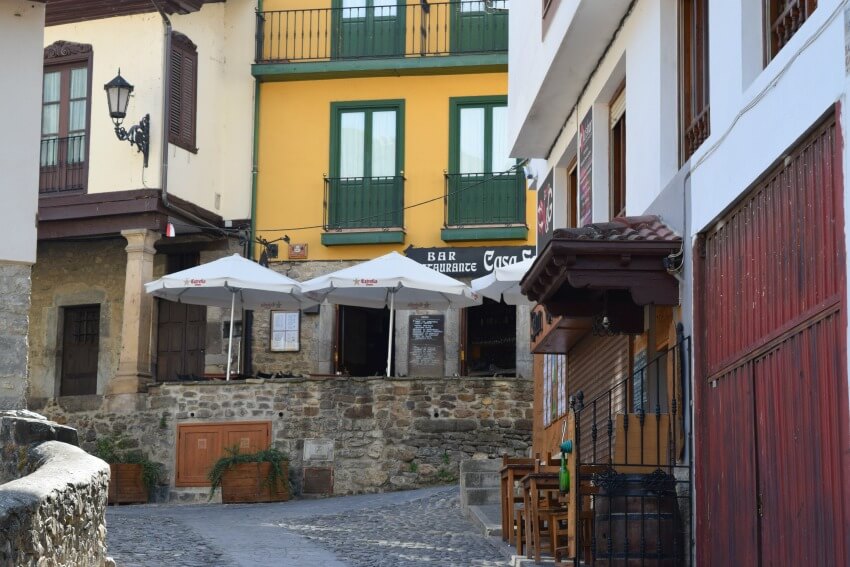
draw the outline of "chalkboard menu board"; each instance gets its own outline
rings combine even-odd
[[[587,113],[580,126],[579,139],[579,188],[580,210],[581,214],[580,221],[580,225],[584,226],[592,222],[592,143],[593,136],[592,117],[592,107]]]
[[[444,314],[435,315],[411,315],[409,319],[409,343],[408,376],[444,376],[444,331],[445,325]]]

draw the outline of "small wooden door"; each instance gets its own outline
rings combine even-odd
[[[86,306],[68,307],[64,309],[62,364],[60,391],[60,396],[81,395],[92,395],[97,393],[97,366],[99,347],[99,330],[100,308],[99,304]]]
[[[492,7],[488,7],[484,1],[474,0],[466,0],[452,4],[451,29],[451,47],[452,53],[473,53],[508,50],[508,18],[507,3],[502,0],[496,0],[492,3]]]
[[[334,4],[334,31],[332,39],[334,58],[382,57],[397,56],[404,53],[406,5],[398,5],[396,0],[336,0]]]
[[[175,486],[210,486],[207,475],[217,460],[226,455],[226,449],[236,449],[240,453],[254,453],[270,447],[271,422],[234,422],[232,423],[186,424],[178,426],[178,443]]]
[[[157,381],[175,380],[180,375],[194,375],[199,376],[204,373],[206,336],[206,307],[159,300],[158,315]]]

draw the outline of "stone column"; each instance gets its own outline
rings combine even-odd
[[[125,249],[127,253],[120,356],[118,370],[107,386],[107,396],[113,397],[122,395],[139,393],[151,379],[151,349],[153,298],[144,291],[144,284],[153,279],[153,260],[155,253],[154,243],[161,237],[159,233],[145,229],[131,229],[120,232],[128,243]]]
[[[31,268],[28,264],[0,261],[0,336],[0,410],[26,408],[28,345],[28,314],[30,306]]]

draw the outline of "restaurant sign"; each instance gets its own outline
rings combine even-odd
[[[449,247],[415,248],[411,246],[404,251],[407,257],[434,270],[452,277],[480,277],[491,273],[494,268],[507,266],[535,256],[535,246],[467,247]]]

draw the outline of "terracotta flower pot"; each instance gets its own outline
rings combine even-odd
[[[148,492],[143,480],[143,466],[140,464],[110,464],[110,480],[108,490],[108,504],[136,503],[148,503]]]
[[[282,462],[280,466],[283,477],[276,479],[275,486],[270,486],[269,479],[271,464],[267,462],[237,464],[230,468],[222,475],[221,489],[223,503],[257,502],[274,502],[285,501],[290,498],[288,486],[288,463]]]

